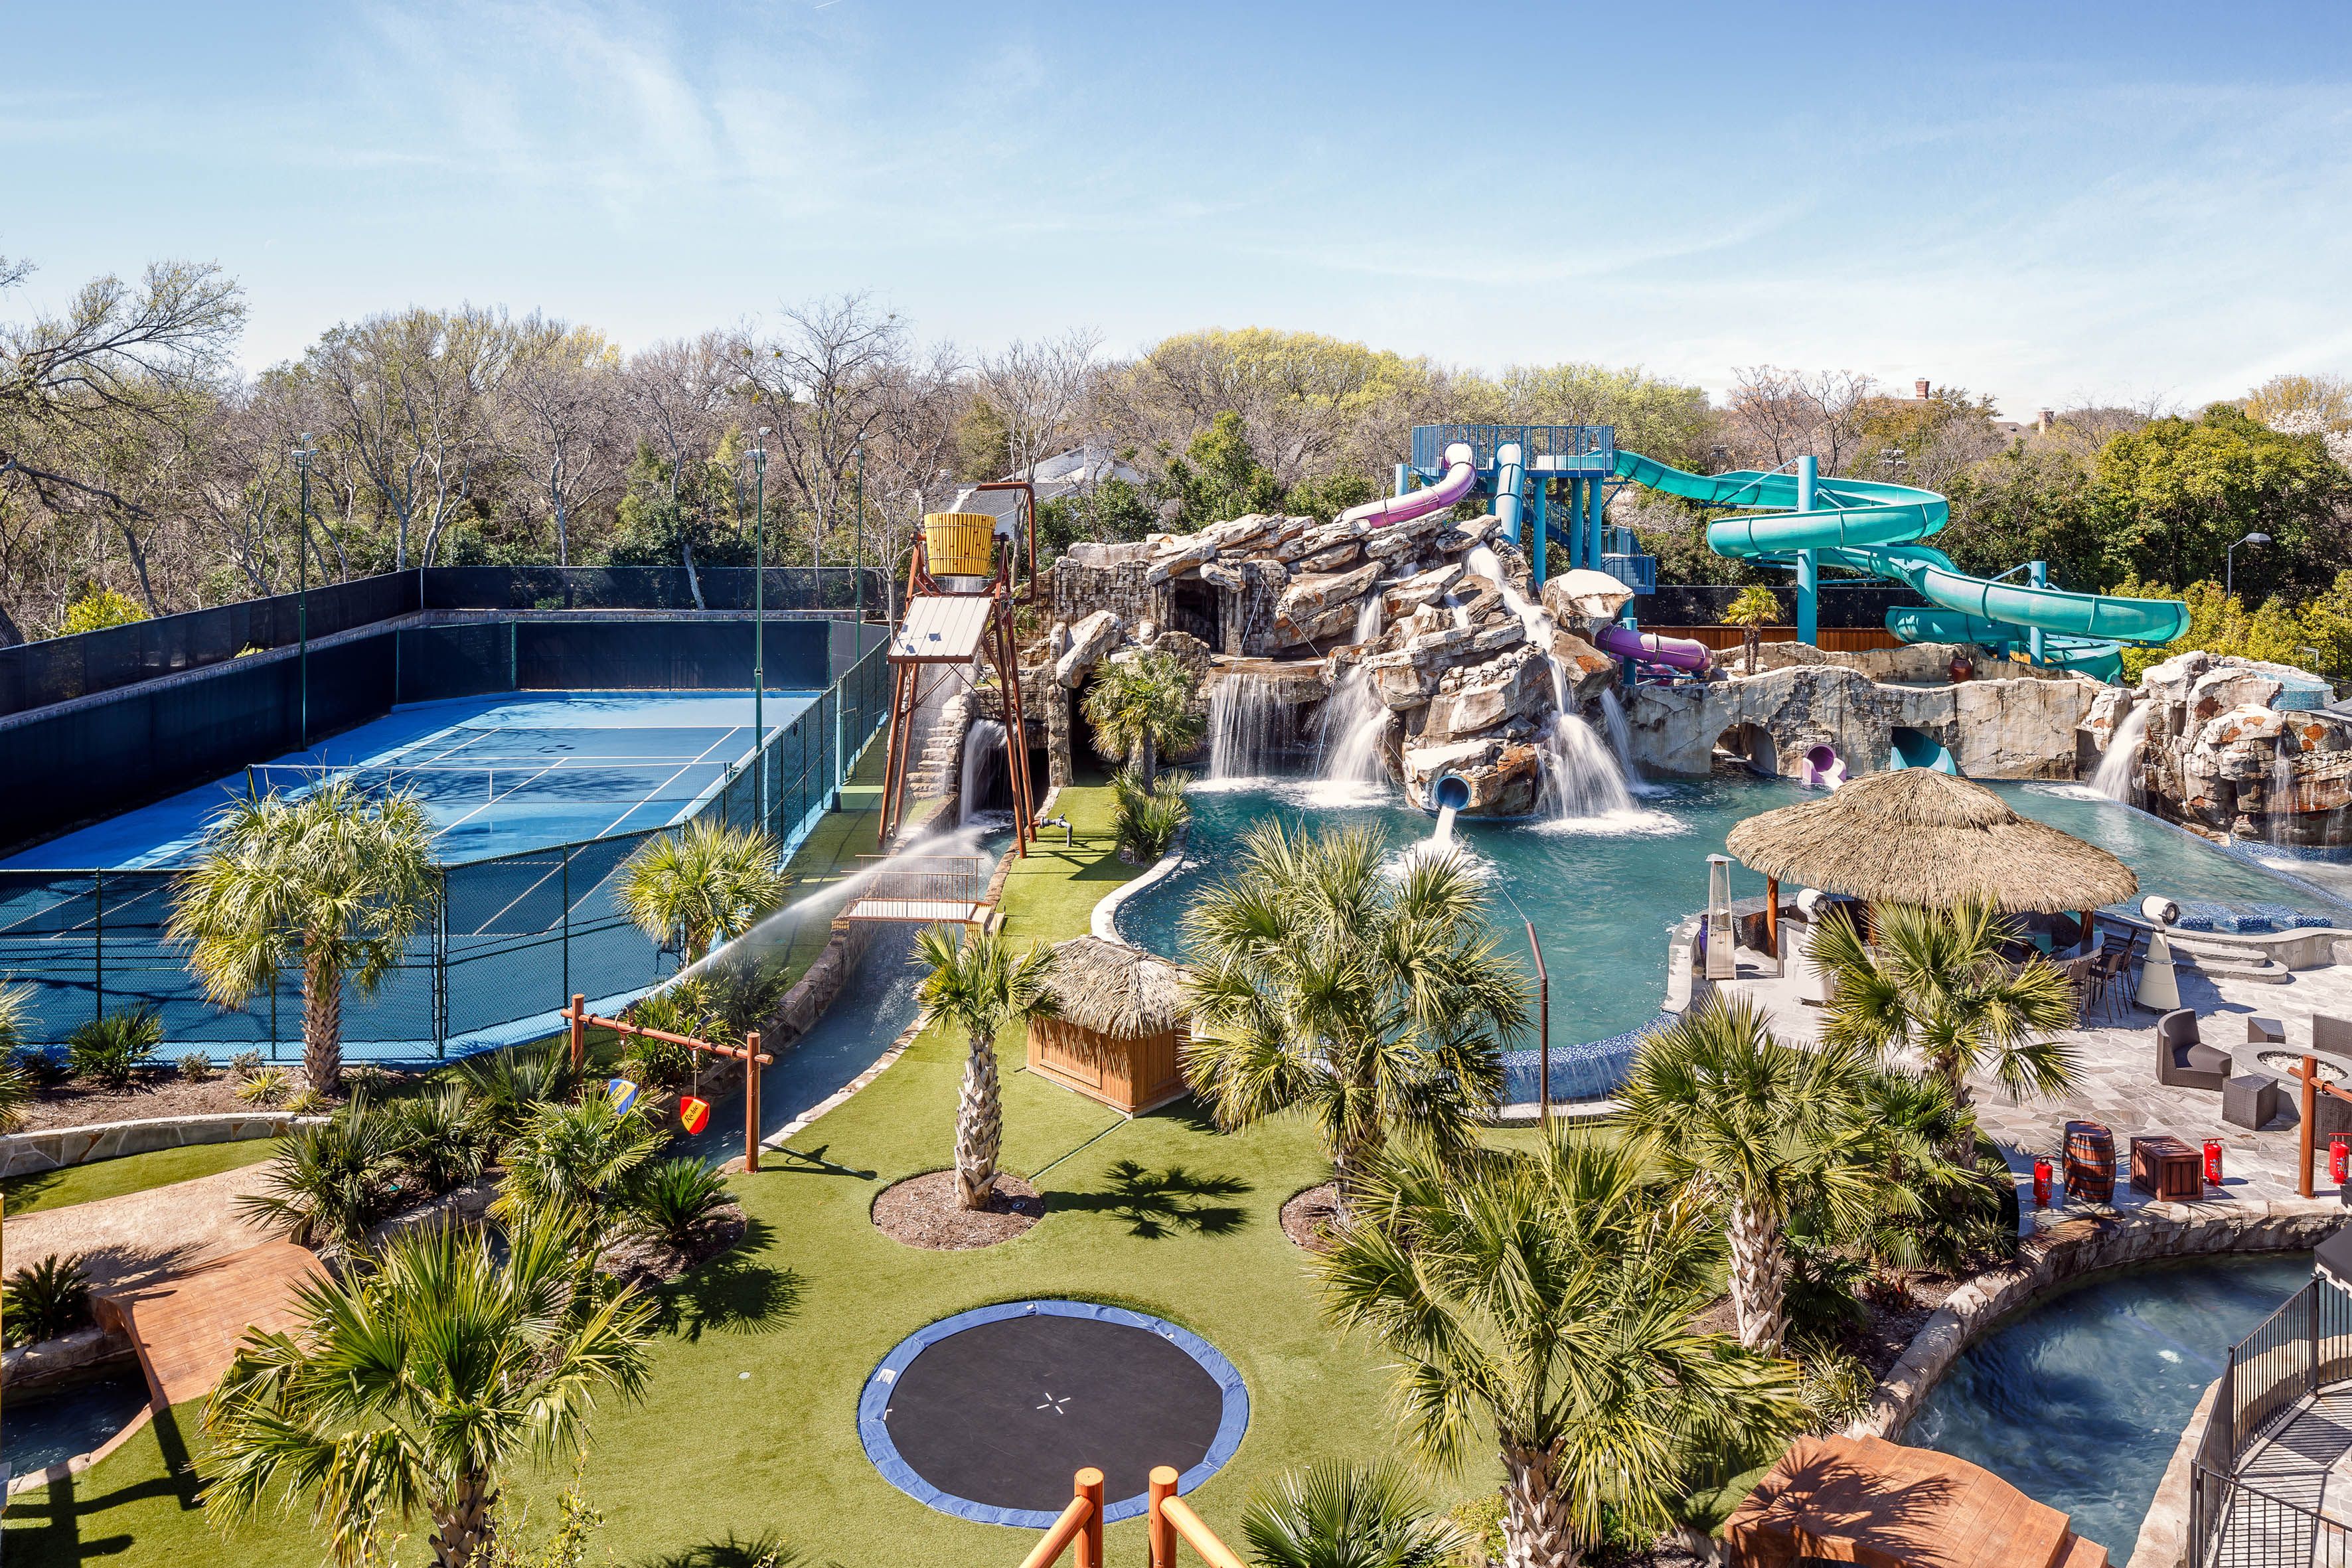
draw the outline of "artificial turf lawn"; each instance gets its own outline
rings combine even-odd
[[[266,1138],[157,1150],[48,1172],[30,1173],[0,1181],[0,1198],[5,1198],[5,1213],[11,1216],[120,1196],[206,1176],[259,1163],[276,1152],[277,1140]]]
[[[861,1093],[803,1132],[793,1148],[818,1160],[772,1159],[760,1175],[734,1179],[756,1234],[670,1292],[673,1323],[656,1347],[646,1401],[599,1412],[584,1486],[607,1521],[593,1551],[628,1563],[727,1563],[711,1546],[782,1538],[814,1560],[857,1568],[1012,1568],[1036,1542],[1034,1532],[970,1523],[931,1511],[887,1485],[866,1461],[854,1426],[857,1395],[869,1371],[898,1341],[936,1319],[992,1300],[1055,1295],[1120,1302],[1200,1331],[1241,1370],[1252,1401],[1250,1426],[1237,1456],[1197,1494],[1199,1510],[1230,1541],[1249,1489],[1285,1469],[1327,1456],[1364,1459],[1397,1451],[1376,1345],[1339,1338],[1321,1321],[1307,1258],[1280,1232],[1279,1205],[1329,1173],[1309,1130],[1297,1120],[1220,1135],[1187,1102],[1132,1121],[1024,1072],[1019,1035],[1002,1040],[1006,1168],[1028,1175],[1046,1196],[1047,1216],[1020,1239],[970,1253],[925,1253],[893,1243],[868,1221],[871,1202],[889,1182],[948,1163],[963,1045],[932,1031]],[[198,1508],[185,1447],[201,1447],[200,1406],[188,1404],[81,1478],[18,1499],[7,1510],[6,1558],[14,1567],[99,1561],[131,1568],[236,1558],[239,1568],[309,1568],[321,1545],[300,1521],[247,1528],[225,1547]],[[1108,791],[1077,787],[1058,801],[1077,828],[1072,849],[1055,829],[1005,880],[1006,930],[1018,940],[1056,940],[1084,931],[1096,900],[1136,873],[1111,851]],[[515,1475],[511,1494],[544,1521],[564,1470]],[[1146,1552],[1140,1521],[1110,1528],[1112,1560],[1139,1562]],[[1486,1485],[1483,1473],[1438,1489],[1445,1505]],[[1234,1188],[1230,1196],[1186,1197],[1205,1180]]]

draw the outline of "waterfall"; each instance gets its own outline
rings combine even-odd
[[[984,807],[992,785],[1006,775],[1005,727],[995,720],[975,720],[967,730],[962,754],[960,790],[961,821],[969,823]]]
[[[1633,801],[1617,756],[1591,724],[1574,713],[1558,714],[1544,744],[1543,801],[1552,817],[1562,819],[1590,818],[1633,809]]]
[[[1275,684],[1265,676],[1242,671],[1226,674],[1213,686],[1210,700],[1210,759],[1207,777],[1214,781],[1264,777],[1269,773],[1283,709],[1275,700]]]
[[[1603,689],[1599,699],[1605,733],[1611,749],[1614,752],[1629,793],[1643,793],[1643,783],[1633,759],[1630,726],[1622,706],[1613,687]]]
[[[2152,703],[2144,701],[2134,706],[2112,732],[2110,742],[2094,775],[2091,786],[2099,794],[2126,804],[2137,804],[2139,792],[2137,763],[2145,745],[2145,736]]]
[[[1323,781],[1339,784],[1383,784],[1387,777],[1381,746],[1390,723],[1390,711],[1376,691],[1371,674],[1359,662],[1343,674],[1325,703],[1320,724],[1318,774]]]
[[[2265,802],[2267,809],[2266,840],[2274,845],[2286,843],[2291,818],[2294,787],[2293,761],[2295,752],[2293,728],[2284,726],[2275,744],[2274,757],[2266,782]]]

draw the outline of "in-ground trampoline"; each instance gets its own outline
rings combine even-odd
[[[1156,1317],[1096,1303],[1045,1300],[999,1304],[967,1311],[929,1325],[896,1346],[869,1376],[858,1405],[859,1433],[869,1458],[890,1483],[934,1510],[976,1521],[1040,1529],[1048,1528],[1071,1499],[1074,1472],[1090,1465],[1105,1474],[1106,1520],[1117,1521],[1146,1511],[1150,1468],[1174,1466],[1187,1492],[1204,1481],[1234,1455],[1248,1421],[1248,1397],[1239,1374],[1224,1357],[1200,1337]]]

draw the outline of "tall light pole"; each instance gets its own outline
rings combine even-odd
[[[767,831],[768,821],[763,712],[764,674],[764,468],[767,457],[763,441],[771,427],[761,426],[751,450],[755,470],[755,572],[754,593],[754,752],[756,808],[761,830]]]
[[[314,452],[309,433],[299,434],[293,455],[299,477],[299,499],[298,544],[298,627],[299,678],[299,748],[307,749],[308,712],[307,626],[308,495],[310,466]]]
[[[856,586],[856,623],[863,625],[863,531],[864,528],[863,448],[862,443],[856,448],[856,543],[853,564],[853,576]]]
[[[2233,552],[2239,546],[2260,547],[2272,543],[2271,536],[2261,532],[2250,532],[2225,549],[2225,594],[2233,595]]]

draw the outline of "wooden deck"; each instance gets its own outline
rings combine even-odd
[[[1725,1526],[1726,1563],[1735,1568],[1783,1568],[1808,1557],[1871,1564],[1878,1568],[2107,1568],[2106,1552],[2072,1532],[2067,1516],[2034,1500],[1992,1474],[1956,1458],[1874,1438],[1800,1438]]]
[[[296,1322],[294,1294],[299,1284],[320,1268],[317,1258],[306,1249],[283,1241],[275,1241],[226,1255],[145,1285],[95,1297],[99,1321],[121,1330],[134,1343],[152,1396],[163,1408],[205,1396],[215,1386],[248,1329],[284,1330]]]

